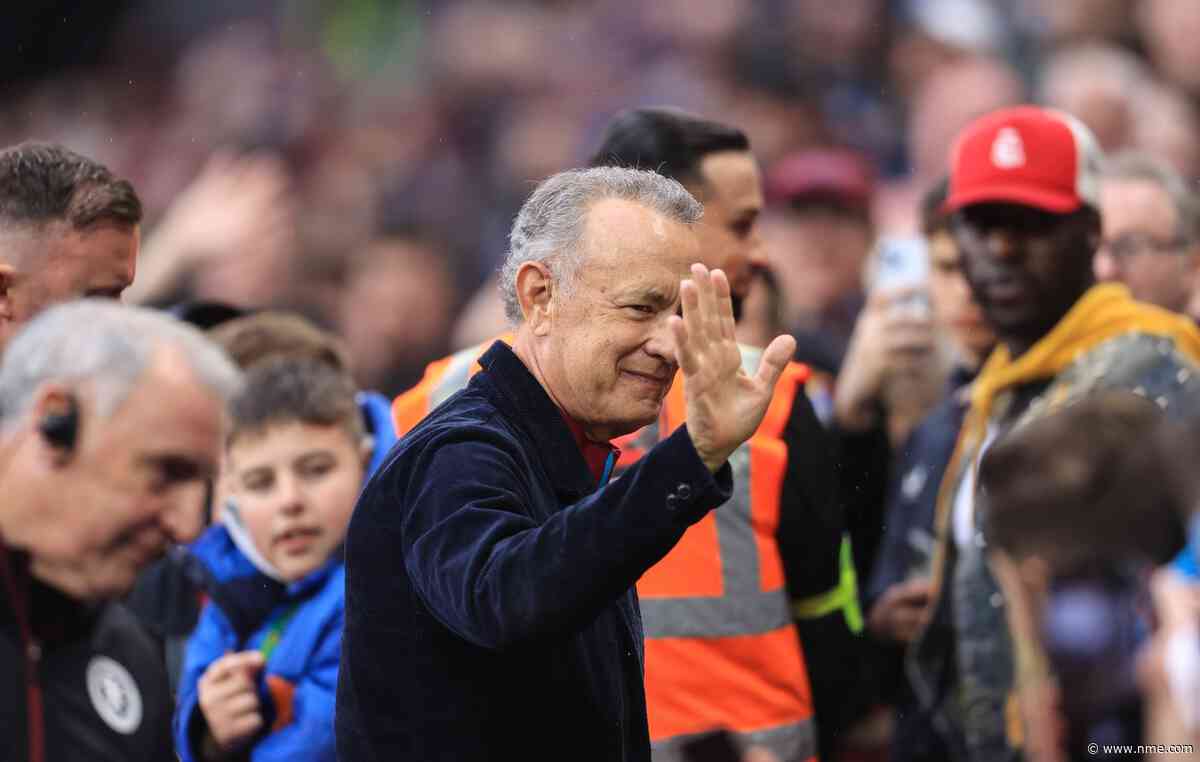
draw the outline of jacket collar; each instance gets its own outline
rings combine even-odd
[[[568,425],[559,409],[520,358],[504,342],[496,341],[478,361],[484,371],[476,376],[489,381],[494,390],[493,401],[502,414],[520,428],[536,446],[540,458],[545,465],[555,491],[583,496],[591,493],[597,487],[592,474]]]

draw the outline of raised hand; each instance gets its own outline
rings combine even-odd
[[[710,271],[700,263],[691,267],[692,278],[681,284],[682,318],[675,316],[670,319],[676,346],[677,362],[683,374],[688,430],[697,452],[710,471],[717,471],[738,446],[754,433],[766,412],[777,380],[795,351],[795,340],[789,336],[777,336],[765,350],[758,370],[753,377],[744,372],[734,333],[734,319],[728,279],[721,270]]]
[[[905,307],[905,302],[921,292],[918,287],[873,292],[858,319],[837,382],[834,413],[839,427],[848,431],[864,431],[876,425],[877,412],[885,386],[890,380],[930,373],[936,344],[933,323],[929,316]]]

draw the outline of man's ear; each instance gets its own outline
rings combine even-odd
[[[546,264],[540,261],[532,261],[521,264],[516,277],[516,293],[525,322],[532,329],[534,336],[543,336],[549,333],[555,282],[552,274]]]

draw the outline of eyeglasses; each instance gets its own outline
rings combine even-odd
[[[1166,239],[1142,232],[1129,232],[1109,240],[1101,241],[1101,249],[1117,260],[1125,260],[1148,253],[1173,254],[1182,254],[1189,242],[1178,236]]]

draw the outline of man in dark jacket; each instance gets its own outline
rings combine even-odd
[[[0,622],[0,672],[8,677],[0,688],[0,761],[174,760],[170,738],[171,700],[165,672],[156,646],[127,609],[110,601],[128,591],[138,572],[175,537],[197,509],[219,452],[222,404],[238,383],[238,372],[219,350],[193,329],[157,313],[89,300],[52,307],[30,322],[7,347],[0,369]]]
[[[689,526],[730,496],[728,455],[755,431],[795,342],[777,337],[753,379],[742,372],[726,275],[693,264],[699,251],[692,228],[702,208],[678,183],[646,171],[601,168],[561,173],[544,182],[524,205],[514,225],[501,283],[508,313],[519,324],[512,350],[498,343],[481,358],[482,372],[404,438],[361,496],[347,537],[347,617],[337,714],[339,756],[346,759],[499,760],[649,760],[650,752],[642,674],[643,640],[634,582],[668,552]],[[688,422],[610,484],[607,480],[617,455],[608,440],[655,421],[677,368],[684,374]]]

